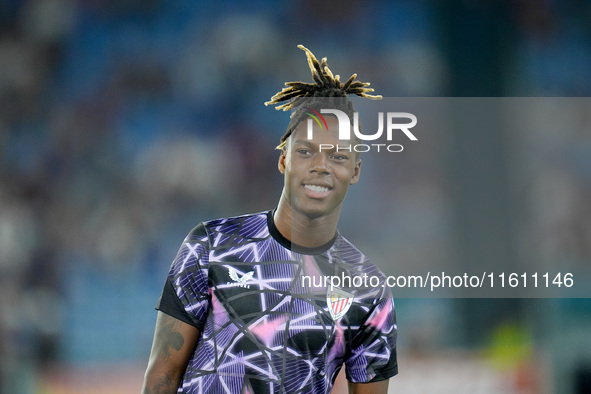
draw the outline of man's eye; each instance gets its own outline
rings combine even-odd
[[[343,155],[332,155],[332,158],[336,160],[347,160],[348,158],[347,156]]]
[[[304,155],[308,155],[311,154],[311,151],[306,149],[299,149],[298,148],[297,153]]]

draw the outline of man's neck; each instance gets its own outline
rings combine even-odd
[[[316,217],[310,217],[293,209],[288,202],[281,198],[273,217],[276,228],[284,237],[293,243],[303,247],[312,248],[321,246],[329,242],[334,238],[337,228],[338,221],[340,213],[340,209],[327,215]]]

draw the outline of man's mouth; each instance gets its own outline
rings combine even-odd
[[[322,199],[326,198],[330,195],[332,188],[331,186],[325,184],[323,185],[308,184],[304,184],[304,189],[308,197],[314,199]]]
[[[328,187],[317,185],[315,185],[305,184],[304,187],[309,190],[315,193],[325,193],[329,191],[331,189]]]

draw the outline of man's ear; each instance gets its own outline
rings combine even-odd
[[[350,184],[351,185],[356,184],[359,180],[360,175],[361,171],[361,165],[362,163],[360,158],[356,163],[355,166],[354,173],[351,179]]]
[[[286,163],[285,164],[286,158],[286,149],[282,147],[278,162],[278,169],[281,174],[283,174],[285,173]]]

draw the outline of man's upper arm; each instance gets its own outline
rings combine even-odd
[[[158,313],[154,337],[148,368],[145,375],[143,393],[176,393],[176,392],[186,368],[189,360],[194,351],[201,333],[197,328],[173,317],[159,311]]]
[[[349,394],[386,394],[388,391],[389,380],[387,379],[385,380],[368,383],[358,383],[348,382],[348,388]]]

